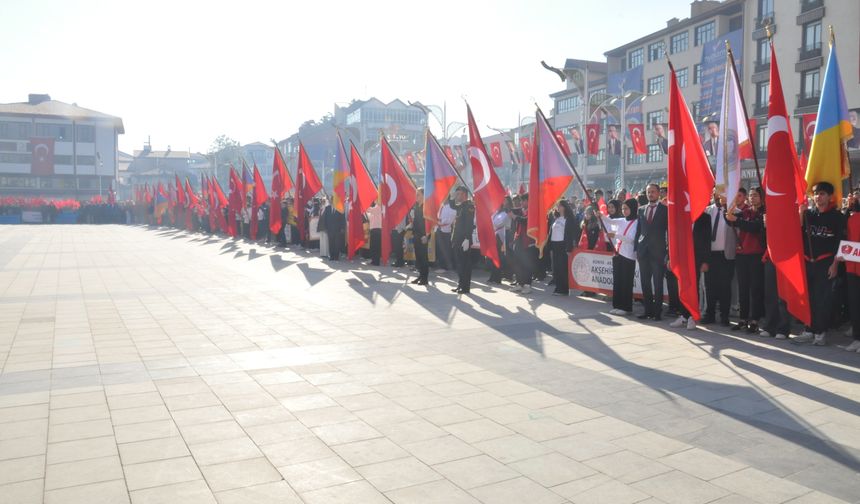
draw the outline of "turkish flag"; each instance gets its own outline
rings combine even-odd
[[[806,185],[798,160],[785,104],[776,56],[771,43],[770,89],[767,135],[767,155],[764,178],[767,212],[767,244],[768,254],[776,270],[778,294],[785,301],[789,312],[808,326],[811,320],[803,243],[803,235],[797,203],[805,199]]]
[[[817,113],[802,114],[802,122],[804,145],[804,152],[808,152],[809,148],[811,144],[817,121]]]
[[[523,136],[520,140],[520,145],[523,155],[523,159],[522,157],[524,163],[530,163],[532,158],[531,156],[532,152],[531,145],[531,139],[527,136]]]
[[[177,202],[180,206],[184,207],[186,202],[184,191],[182,190],[183,186],[177,174],[175,174],[175,178],[176,196]]]
[[[393,152],[386,138],[383,135],[381,143],[381,157],[379,194],[380,198],[382,215],[381,244],[381,260],[383,264],[387,264],[391,251],[391,233],[406,217],[416,201],[416,187]]]
[[[502,155],[501,146],[500,142],[495,142],[490,145],[490,152],[492,161],[495,168],[499,168],[503,166],[503,160]]]
[[[250,233],[252,241],[256,239],[258,230],[258,209],[265,203],[268,198],[263,180],[256,164],[254,164],[253,171],[253,175],[254,183],[252,191],[253,192],[252,205],[252,220]]]
[[[669,258],[672,271],[678,280],[679,298],[695,320],[700,318],[698,291],[698,271],[696,267],[693,238],[693,224],[709,204],[714,186],[714,179],[694,122],[678,86],[675,70],[670,66],[671,73],[670,78],[668,166],[668,216]]]
[[[467,110],[469,134],[469,157],[472,169],[474,189],[473,194],[475,205],[475,218],[479,243],[482,254],[493,262],[496,267],[500,267],[500,259],[497,248],[495,231],[492,217],[500,208],[506,195],[505,191],[495,171],[491,169],[489,159],[484,149],[484,145],[470,108],[467,103]]]
[[[363,215],[377,197],[378,193],[377,188],[370,176],[364,163],[354,145],[350,141],[350,191],[347,204],[347,217],[348,221],[347,238],[348,243],[347,254],[349,259],[353,258],[355,253],[365,242],[365,238],[363,225],[364,219]]]
[[[630,124],[628,126],[634,152],[636,155],[646,154],[647,150],[645,142],[645,133],[644,124]]]
[[[275,147],[275,153],[273,163],[273,172],[271,197],[269,213],[269,230],[274,234],[278,234],[283,224],[281,210],[281,202],[284,196],[292,187],[292,183],[285,162],[279,149]]]
[[[600,145],[600,139],[599,124],[591,123],[586,125],[587,146],[589,155],[596,155],[599,153]]]
[[[598,201],[598,209],[600,213],[604,216],[608,216],[608,207],[603,196],[601,196]]]
[[[418,169],[416,164],[414,155],[411,151],[406,154],[406,160],[408,169],[410,173],[417,173]]]
[[[559,130],[554,131],[554,135],[560,146],[563,152],[566,156],[570,156],[571,153],[569,145],[565,136],[563,132]]]
[[[32,150],[31,165],[31,175],[54,175],[54,138],[30,138],[30,145]]]
[[[300,141],[299,148],[299,158],[296,177],[296,186],[295,213],[298,231],[302,241],[306,238],[305,231],[305,211],[307,204],[322,188],[322,184],[312,164],[302,143]]]

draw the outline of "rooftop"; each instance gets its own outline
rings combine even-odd
[[[121,118],[81,107],[76,104],[70,104],[56,100],[52,100],[49,95],[43,95],[31,94],[27,102],[0,104],[0,114],[12,115],[52,117],[75,120],[80,119],[98,119],[112,122],[117,129],[119,134],[124,134],[124,127]]]

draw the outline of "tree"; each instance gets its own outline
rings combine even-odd
[[[229,175],[228,172],[230,164],[236,166],[240,166],[240,146],[239,142],[227,136],[222,134],[215,139],[209,149],[208,155],[212,157],[215,167],[215,175],[223,186]]]

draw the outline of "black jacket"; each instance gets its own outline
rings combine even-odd
[[[824,212],[820,212],[815,208],[806,210],[803,222],[804,244],[804,252],[807,258],[815,261],[834,256],[838,250],[839,244],[844,235],[845,225],[845,216],[833,207]]]
[[[413,216],[412,225],[413,239],[418,240],[426,234],[425,220],[423,214],[423,205],[418,205],[416,204],[413,208]]]
[[[647,216],[648,206],[647,204],[639,208],[638,213],[638,220],[635,245],[633,245],[639,258],[653,258],[658,259],[663,258],[667,255],[668,210],[665,205],[658,203],[654,211],[652,221],[649,225]]]
[[[456,207],[457,212],[452,233],[452,246],[455,248],[461,247],[464,240],[468,240],[471,247],[474,227],[475,209],[472,201],[467,201],[460,204]]]

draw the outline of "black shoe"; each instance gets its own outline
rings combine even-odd
[[[427,285],[428,283],[428,281],[426,280],[421,280],[417,282],[413,282],[417,285]]]
[[[469,294],[470,292],[470,290],[466,289],[461,289],[460,288],[459,293],[464,294]]]
[[[643,313],[643,314],[637,316],[637,319],[642,320],[650,319],[651,317],[651,315],[647,313]]]
[[[757,334],[759,333],[759,329],[757,325],[757,323],[749,323],[746,332],[750,334]]]
[[[732,332],[733,331],[737,331],[744,330],[748,329],[748,325],[747,323],[742,321],[735,325],[731,327]]]
[[[453,289],[452,288],[451,292],[458,293],[462,292],[460,291],[462,290],[458,287]]]
[[[422,281],[421,280],[420,278],[416,278],[409,283],[414,284],[418,284]]]
[[[653,316],[653,320],[656,321],[662,321],[662,316],[659,314],[657,314]]]
[[[715,323],[716,321],[715,317],[706,315],[706,316],[702,318],[699,322],[699,324],[706,325]]]

